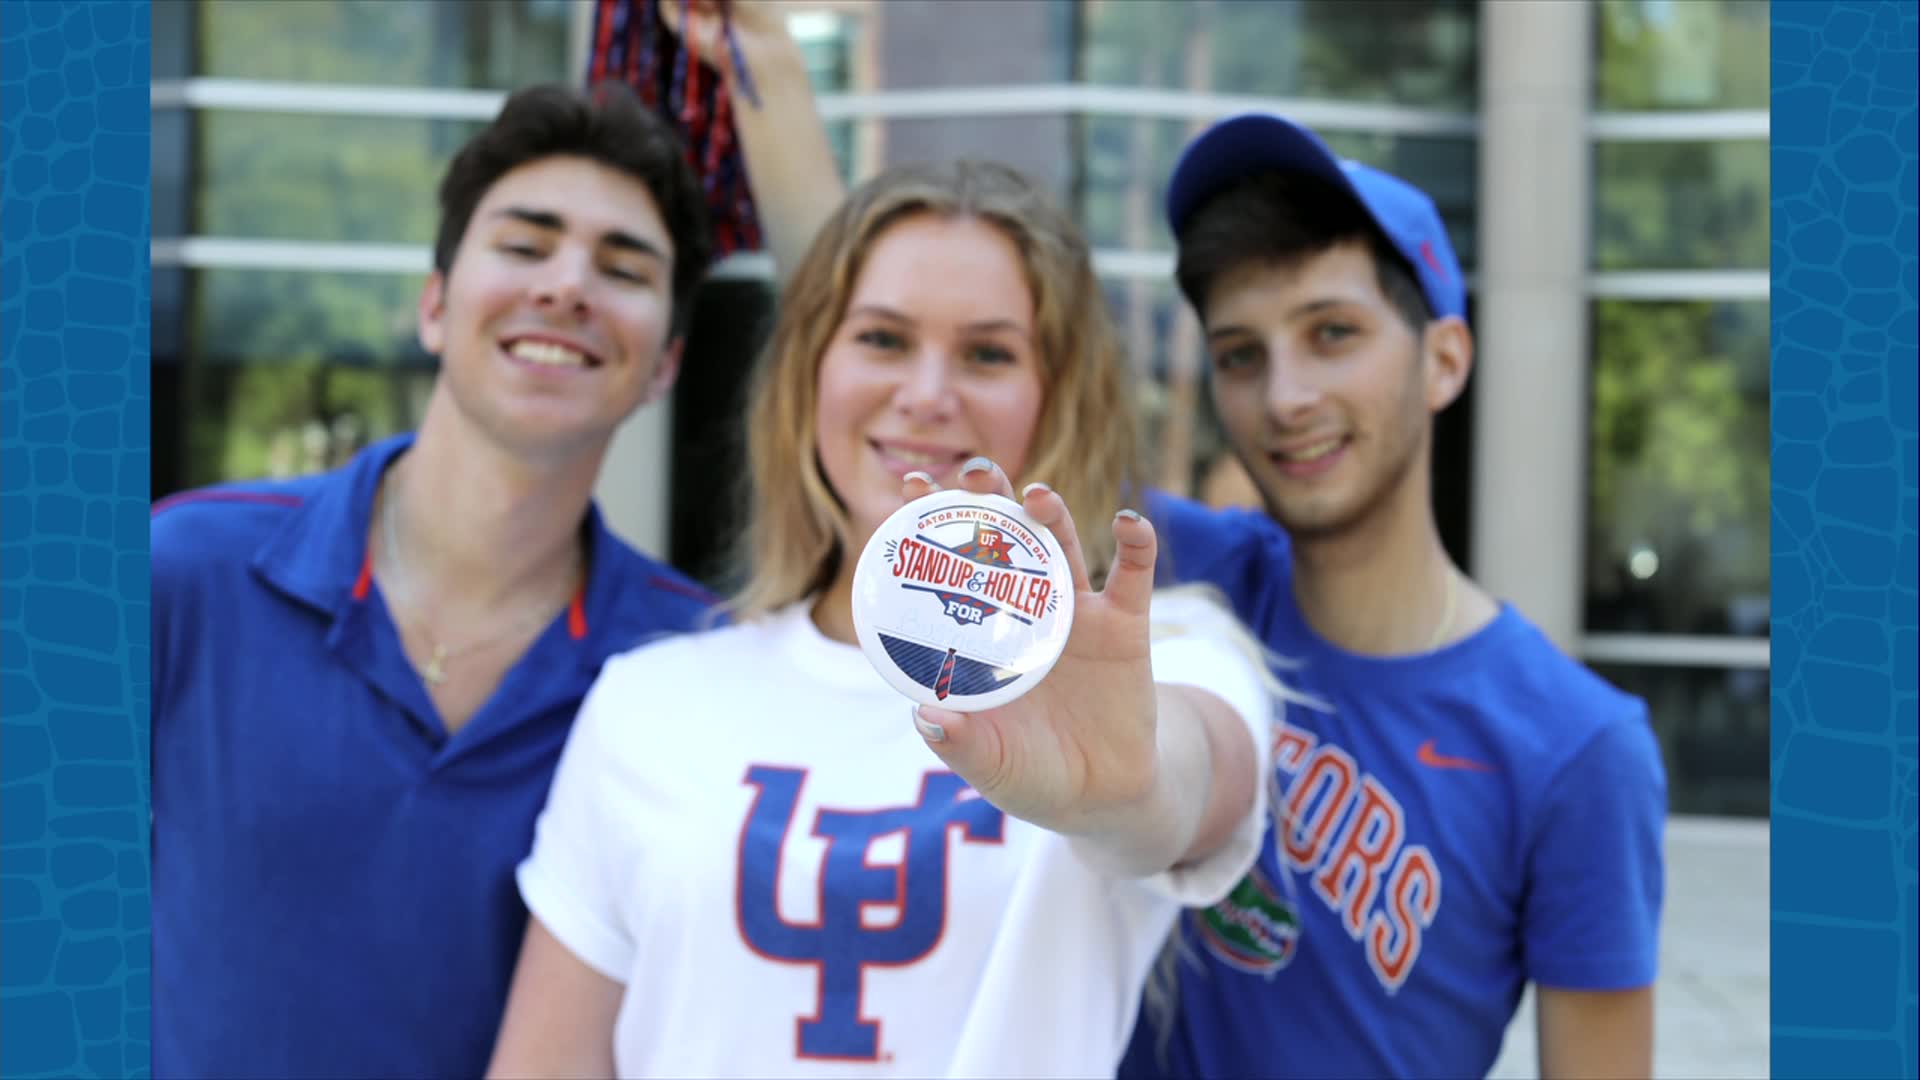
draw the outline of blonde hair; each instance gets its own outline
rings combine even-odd
[[[764,614],[811,596],[831,583],[852,545],[864,544],[819,466],[816,421],[819,370],[824,353],[844,317],[863,264],[879,238],[893,226],[918,215],[980,221],[1000,230],[1018,250],[1035,310],[1035,334],[1044,398],[1023,475],[1010,477],[1016,489],[1043,480],[1065,499],[1077,527],[1090,575],[1097,588],[1113,556],[1109,519],[1139,476],[1135,402],[1107,305],[1092,266],[1089,247],[1074,222],[1028,179],[1003,165],[965,160],[938,166],[901,166],[886,171],[857,188],[819,231],[781,297],[776,325],[756,367],[747,415],[745,526],[736,558],[743,583],[731,608],[737,618]]]

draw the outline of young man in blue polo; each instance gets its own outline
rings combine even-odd
[[[152,1072],[163,1077],[452,1077],[484,1072],[526,918],[512,880],[581,698],[606,657],[652,637],[698,627],[710,599],[689,581],[615,538],[590,500],[612,434],[633,411],[667,393],[678,368],[692,296],[710,258],[701,191],[672,132],[630,94],[616,88],[599,101],[560,87],[518,92],[453,161],[440,188],[442,219],[419,309],[419,339],[442,365],[418,432],[376,444],[337,472],[285,482],[241,483],[184,494],[156,506],[152,517],[153,671]]]
[[[1433,417],[1461,393],[1474,360],[1461,273],[1432,200],[1401,179],[1336,157],[1312,132],[1277,117],[1252,115],[1221,122],[1188,146],[1171,180],[1166,207],[1178,245],[1177,282],[1204,326],[1213,401],[1230,443],[1264,497],[1266,512],[1215,512],[1172,498],[1154,507],[1171,578],[1216,584],[1272,650],[1296,663],[1283,676],[1323,707],[1287,705],[1276,740],[1277,821],[1254,871],[1225,903],[1183,917],[1121,1073],[1126,1077],[1472,1077],[1490,1070],[1526,983],[1537,985],[1541,1075],[1629,1077],[1649,1074],[1666,800],[1663,767],[1643,703],[1606,685],[1457,569],[1441,545],[1429,497]]]

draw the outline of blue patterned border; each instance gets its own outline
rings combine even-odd
[[[0,1073],[6,1076],[146,1076],[149,1067],[148,706],[149,295],[149,8],[146,1],[8,0],[0,3],[0,138],[4,208],[0,213],[0,709]]]
[[[1773,1074],[1778,1077],[1915,1077],[1916,1057],[1916,758],[1916,398],[1916,274],[1916,184],[1916,6],[1909,0],[1839,3],[1774,0],[1772,7],[1772,813],[1775,868],[1772,957]],[[1874,617],[1842,599],[1879,594],[1884,605]],[[1781,887],[1807,875],[1820,879],[1819,887]]]

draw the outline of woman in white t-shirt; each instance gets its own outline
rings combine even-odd
[[[751,499],[743,565],[751,570],[728,627],[648,645],[609,661],[580,714],[518,882],[533,917],[491,1069],[496,1076],[1110,1076],[1126,1043],[1146,974],[1181,905],[1217,902],[1251,865],[1264,826],[1269,700],[1263,665],[1229,616],[1202,596],[1153,593],[1154,531],[1121,503],[1134,482],[1134,404],[1086,245],[1072,222],[1012,169],[968,163],[893,170],[858,188],[824,227],[794,272],[753,392],[747,430]],[[1074,620],[1067,650],[1045,681],[1014,703],[969,715],[912,706],[877,674],[857,645],[850,607],[854,562],[874,529],[906,500],[946,485],[1011,495],[1017,478],[1028,512],[1057,535],[1076,573]]]

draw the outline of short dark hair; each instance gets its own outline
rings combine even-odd
[[[1356,240],[1366,244],[1373,257],[1378,284],[1387,300],[1418,335],[1434,316],[1412,266],[1398,252],[1355,197],[1323,178],[1300,172],[1263,172],[1247,177],[1204,202],[1179,229],[1176,280],[1189,305],[1204,318],[1207,294],[1219,276],[1247,262],[1290,264]]]
[[[606,81],[589,94],[563,85],[532,86],[510,94],[497,117],[454,156],[438,188],[441,216],[434,248],[434,267],[447,274],[475,210],[487,191],[505,174],[529,162],[555,156],[577,156],[628,173],[647,187],[659,210],[673,245],[671,336],[684,334],[694,295],[712,257],[712,240],[703,192],[677,134],[625,84]]]

